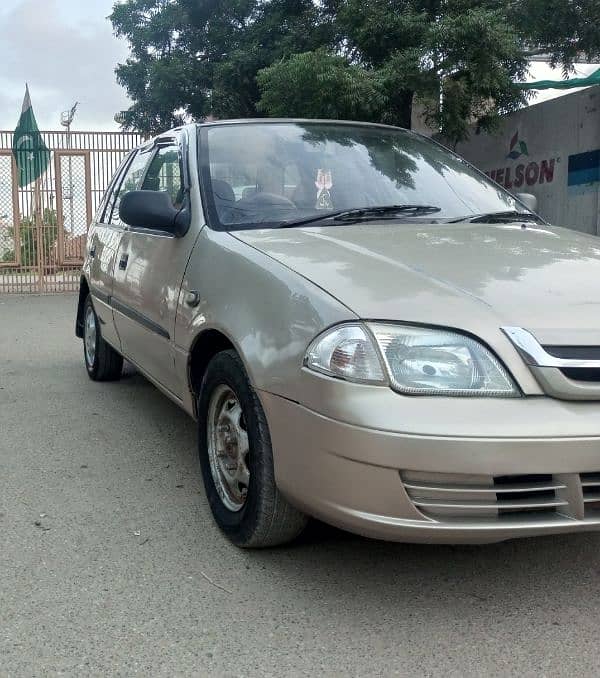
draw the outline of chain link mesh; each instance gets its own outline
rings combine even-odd
[[[12,155],[0,155],[0,263],[4,269],[9,264],[17,264],[16,221],[14,211],[14,192],[13,194],[14,181],[12,161]]]
[[[61,196],[61,212],[63,220],[63,246],[62,257],[64,261],[79,261],[83,260],[88,227],[88,219],[89,187],[86,180],[86,173],[85,158],[80,155],[59,156]]]

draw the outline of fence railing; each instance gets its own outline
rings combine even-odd
[[[50,163],[40,179],[23,188],[18,187],[16,164],[12,152],[12,131],[0,131],[0,293],[32,293],[76,291],[79,279],[79,269],[82,263],[89,224],[113,175],[124,155],[142,141],[142,137],[134,133],[112,132],[90,132],[42,131],[41,135],[51,154]]]

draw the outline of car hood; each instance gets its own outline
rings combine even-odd
[[[235,232],[236,237],[305,277],[335,297],[361,318],[425,323],[461,328],[477,332],[482,324],[495,326],[514,325],[528,328],[546,343],[600,343],[600,239],[570,230],[530,224],[415,224],[376,222],[375,223]]]

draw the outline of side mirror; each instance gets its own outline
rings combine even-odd
[[[517,193],[516,196],[529,210],[535,213],[538,207],[538,202],[537,197],[532,194],[526,193]]]
[[[121,221],[131,226],[165,231],[179,237],[185,234],[190,224],[190,217],[189,210],[185,207],[179,210],[174,207],[168,193],[161,191],[139,190],[141,191],[131,191],[124,194],[119,205],[119,214]]]

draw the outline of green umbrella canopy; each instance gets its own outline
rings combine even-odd
[[[559,89],[567,89],[591,86],[600,84],[600,68],[586,77],[569,79],[567,80],[543,80],[526,83],[518,83],[518,85],[521,89],[528,90]]]

